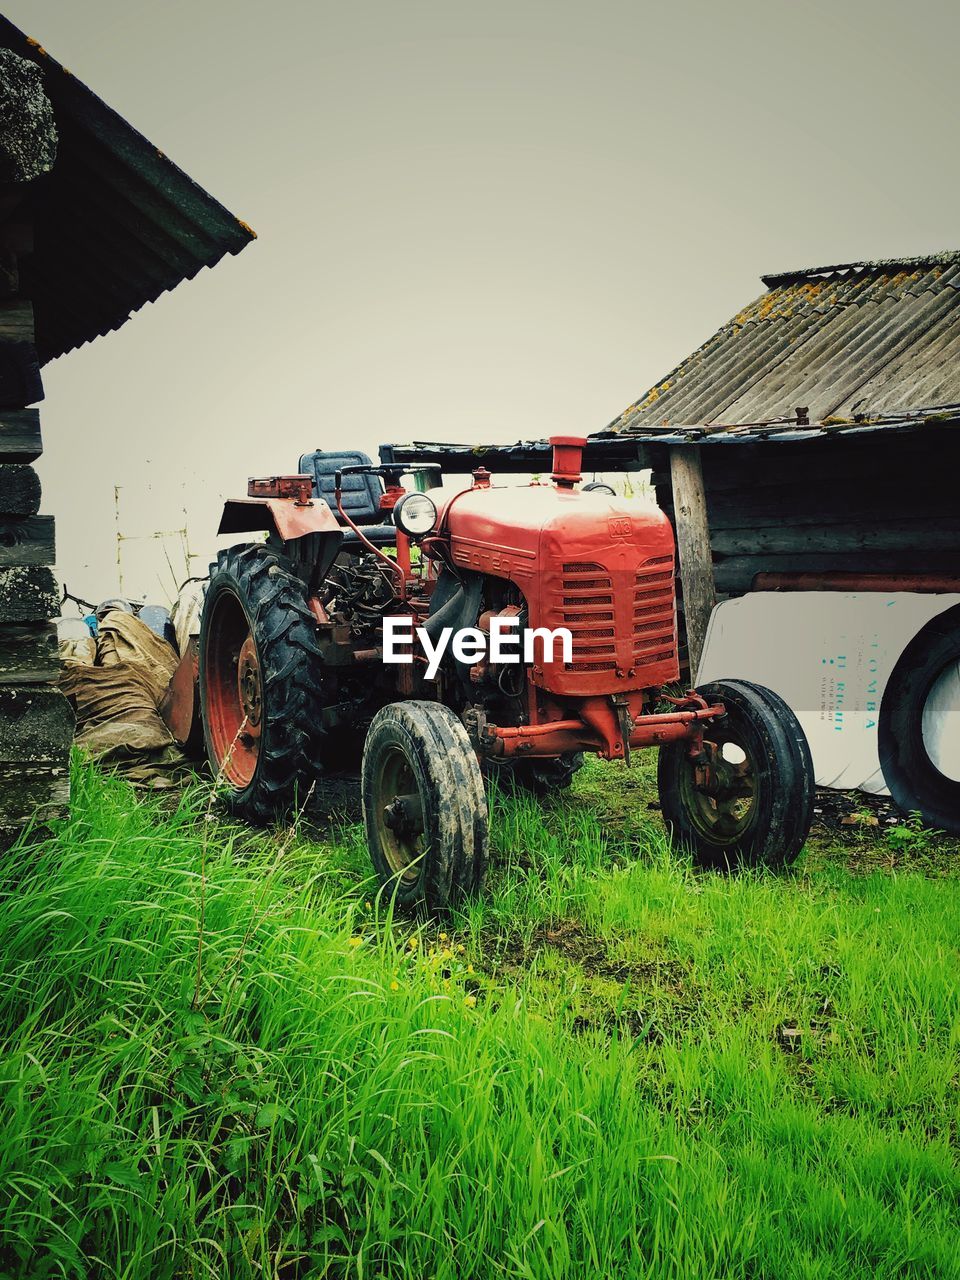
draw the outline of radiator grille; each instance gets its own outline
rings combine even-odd
[[[634,597],[633,657],[638,662],[647,663],[669,659],[676,655],[674,578],[672,556],[651,558],[637,569]]]
[[[611,572],[602,565],[594,562],[570,562],[562,564],[560,611],[563,625],[571,632],[573,660],[564,667],[567,671],[584,672],[616,671],[618,664],[616,640],[614,587]],[[674,580],[672,556],[662,556],[649,559],[636,570],[632,604],[632,661],[638,665],[667,660],[676,656]]]
[[[612,578],[602,565],[591,562],[576,562],[562,564],[561,605],[562,625],[570,630],[572,641],[572,661],[564,665],[567,671],[590,672],[616,670],[615,628],[611,625],[597,626],[598,623],[612,623],[614,618]]]

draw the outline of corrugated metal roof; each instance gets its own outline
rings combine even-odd
[[[795,419],[737,425],[697,425],[641,426],[626,432],[605,431],[588,436],[582,460],[583,473],[638,469],[661,465],[665,454],[657,446],[696,443],[720,448],[741,444],[868,440],[881,434],[888,438],[902,438],[923,430],[933,445],[947,433],[960,434],[960,403],[916,415],[887,415],[877,419],[799,423]],[[552,450],[547,439],[521,441],[511,444],[414,441],[380,445],[380,462],[405,464],[434,463],[450,473],[465,474],[482,465],[500,473],[528,473],[541,471],[550,466]]]
[[[238,253],[256,235],[58,62],[5,18],[0,17],[0,44],[37,63],[43,68],[46,92],[53,105],[59,136],[58,158],[51,174],[34,183],[35,250],[23,273],[35,310],[38,352],[42,363],[117,328],[145,303],[218,262],[226,253]]]
[[[875,421],[888,416],[919,417],[930,410],[960,402],[960,251],[918,258],[844,264],[765,276],[769,288],[608,426],[608,430],[638,432],[673,424],[754,424],[793,417],[802,406],[813,423],[857,417]]]

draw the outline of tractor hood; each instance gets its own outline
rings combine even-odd
[[[531,626],[570,630],[573,646],[571,662],[533,665],[529,679],[557,696],[588,696],[661,686],[676,680],[679,674],[676,630],[673,530],[666,515],[652,502],[541,484],[520,488],[472,488],[452,497],[444,507],[442,527],[449,532],[451,561],[464,569],[513,581],[527,601]]]
[[[535,570],[538,558],[560,558],[567,562],[594,561],[625,568],[636,563],[636,551],[642,548],[645,555],[673,555],[673,534],[667,516],[652,502],[600,493],[557,488],[549,484],[534,484],[525,487],[473,488],[452,496],[442,510],[442,526],[450,535],[453,561],[464,566],[515,580],[520,586]]]

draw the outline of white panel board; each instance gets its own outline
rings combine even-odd
[[[726,677],[751,680],[777,691],[795,711],[809,739],[818,786],[885,794],[887,790],[880,769],[877,746],[877,723],[882,695],[889,675],[906,645],[929,620],[960,602],[960,595],[811,592],[756,592],[721,604],[714,610],[707,634],[698,684]],[[960,714],[954,701],[960,694],[960,679],[953,678],[926,707],[925,738],[940,754],[955,754]]]

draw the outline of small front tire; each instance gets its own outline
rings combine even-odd
[[[815,790],[813,766],[806,737],[794,713],[776,693],[762,686],[739,680],[722,680],[696,690],[710,704],[723,702],[727,714],[706,724],[704,731],[705,760],[692,760],[687,740],[661,746],[658,769],[658,787],[664,820],[675,841],[691,851],[698,865],[714,868],[761,867],[779,868],[791,864],[801,851],[812,822]]]
[[[362,794],[364,825],[373,866],[386,892],[404,907],[424,906],[431,911],[444,911],[464,895],[478,890],[486,869],[488,846],[487,806],[478,762],[462,722],[446,707],[434,702],[410,700],[387,705],[376,714],[367,733],[362,762]]]

